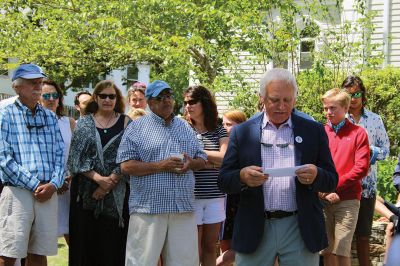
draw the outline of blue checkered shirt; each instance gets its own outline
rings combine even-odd
[[[122,139],[118,152],[117,159],[117,163],[132,160],[147,162],[156,162],[169,158],[171,153],[185,153],[192,158],[202,158],[206,160],[207,156],[201,148],[194,132],[187,122],[179,118],[174,117],[168,126],[163,119],[151,112],[150,113],[131,123],[127,128]],[[159,214],[164,213],[175,213],[190,212],[194,211],[194,191],[195,179],[191,170],[183,174],[176,174],[169,172],[161,172],[153,174],[141,176],[131,176],[130,183],[129,209],[131,213]]]
[[[4,184],[23,188],[32,191],[36,189],[40,182],[46,183],[50,182],[58,188],[62,186],[64,179],[64,143],[61,135],[56,116],[54,113],[37,104],[34,117],[31,110],[24,105],[17,99],[14,103],[9,105],[0,111],[0,179]]]

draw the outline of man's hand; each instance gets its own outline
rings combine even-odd
[[[193,160],[191,157],[186,154],[184,154],[184,163],[182,169],[181,168],[180,173],[184,173],[190,170],[192,170],[192,166]]]
[[[52,197],[53,193],[57,191],[56,187],[52,184],[50,183],[46,183],[48,184],[39,184],[34,193],[34,196],[36,200],[40,202],[44,202],[48,200]]]
[[[325,198],[325,199],[331,203],[331,204],[336,203],[340,201],[340,198],[337,193],[330,193],[326,195]]]
[[[263,173],[262,168],[257,166],[247,166],[249,167],[242,168],[240,172],[240,181],[250,187],[254,187],[262,185],[268,178],[268,175]]]
[[[182,173],[184,165],[184,161],[177,157],[170,157],[166,159],[159,162],[160,166],[160,167],[163,171],[177,173]],[[187,167],[190,163],[191,162],[186,162]]]
[[[299,182],[305,185],[309,185],[313,183],[317,175],[317,168],[315,165],[311,164],[305,164],[304,166],[299,169],[295,172]]]

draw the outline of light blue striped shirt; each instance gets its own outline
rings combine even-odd
[[[31,110],[24,105],[17,99],[14,103],[9,105],[0,111],[0,178],[3,183],[33,191],[36,189],[40,182],[46,183],[50,182],[58,188],[62,186],[64,179],[64,143],[61,135],[56,116],[54,113],[37,104],[34,117]]]
[[[168,126],[163,119],[150,111],[149,114],[133,121],[126,129],[118,151],[117,163],[132,160],[147,162],[158,162],[169,157],[174,153],[185,153],[192,158],[202,158],[206,160],[207,156],[201,148],[194,132],[187,122],[179,118],[174,117]],[[195,182],[193,170],[182,174],[177,174],[169,172],[162,172],[141,176],[131,176],[130,181],[130,186],[129,207],[130,213],[140,213],[153,214],[190,212],[194,211],[194,188]]]

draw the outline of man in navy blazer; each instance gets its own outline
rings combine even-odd
[[[260,95],[264,101],[265,111],[252,119],[233,128],[230,137],[229,146],[223,161],[218,182],[221,189],[227,193],[240,193],[240,202],[235,221],[232,247],[236,252],[236,264],[240,266],[273,265],[277,256],[280,265],[318,265],[319,257],[318,252],[328,246],[322,208],[317,192],[330,192],[335,190],[338,178],[328,145],[328,140],[323,125],[292,113],[297,95],[297,86],[294,76],[285,69],[272,69],[265,74],[260,83]],[[279,177],[263,173],[268,168],[294,167],[303,166],[296,170],[295,176]]]

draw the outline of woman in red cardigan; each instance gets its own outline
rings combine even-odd
[[[324,209],[329,245],[322,253],[324,256],[324,266],[334,265],[350,266],[351,262],[350,258],[351,244],[357,221],[361,194],[361,179],[368,174],[370,152],[368,138],[365,129],[350,122],[346,117],[350,102],[350,96],[345,90],[337,89],[333,89],[326,92],[322,97],[322,101],[327,120],[325,130],[328,136],[330,149],[339,177],[339,181],[335,192],[327,194],[320,194],[321,198],[325,200],[326,204]]]

